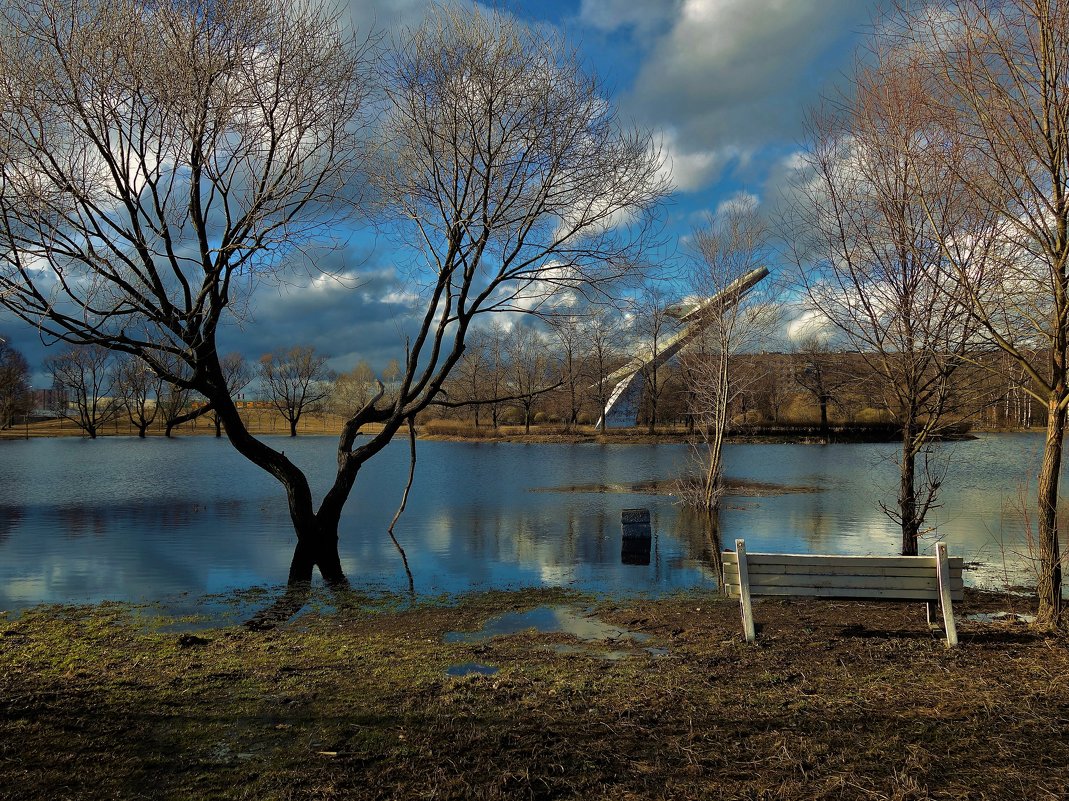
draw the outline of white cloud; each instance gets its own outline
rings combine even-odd
[[[661,132],[658,143],[665,157],[660,168],[659,179],[668,181],[675,190],[687,192],[696,190],[717,179],[725,168],[733,162],[745,163],[752,154],[737,145],[728,145],[720,148],[704,149],[688,149],[679,140],[676,132],[669,129]]]
[[[726,198],[719,203],[716,210],[717,217],[734,212],[744,212],[756,210],[760,204],[760,199],[756,194],[746,191],[739,191],[734,194]]]
[[[869,20],[871,3],[854,0],[688,0],[675,6],[673,20],[653,42],[629,94],[622,101],[629,114],[653,127],[672,132],[666,138],[673,161],[672,177],[680,189],[696,189],[713,180],[732,159],[740,159],[771,143],[797,138],[804,109],[815,101],[822,88],[813,77],[815,71],[834,73],[850,55],[841,40]]]
[[[787,339],[796,344],[808,340],[816,340],[822,343],[828,342],[831,338],[835,329],[830,320],[820,312],[813,309],[805,309],[796,317],[788,322],[786,330]]]
[[[632,28],[641,35],[649,33],[670,23],[679,6],[679,0],[592,0],[581,0],[579,18],[581,22],[598,30],[609,33],[625,28]]]

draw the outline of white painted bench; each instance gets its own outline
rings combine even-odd
[[[756,639],[751,601],[753,595],[892,600],[921,600],[927,602],[930,622],[932,602],[941,607],[948,648],[958,645],[952,602],[963,600],[962,557],[948,558],[945,542],[936,543],[936,556],[892,556],[886,557],[753,553],[747,554],[744,540],[737,539],[735,552],[726,551],[723,555],[725,589],[728,595],[740,599],[743,628],[746,640],[753,643]]]

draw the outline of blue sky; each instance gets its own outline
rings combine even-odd
[[[652,131],[665,146],[676,188],[665,209],[668,261],[674,257],[675,245],[705,213],[744,194],[772,214],[780,197],[782,183],[801,141],[803,115],[823,94],[834,94],[842,85],[858,43],[869,26],[877,4],[869,0],[547,0],[543,2],[502,1],[496,7],[533,23],[561,29],[592,71],[599,74],[623,118]],[[281,286],[260,286],[253,298],[251,318],[223,333],[224,350],[240,349],[250,360],[275,347],[310,343],[330,355],[335,369],[347,369],[364,357],[378,370],[400,352],[410,291],[393,263],[390,241],[364,234],[354,238],[346,248],[319,256],[320,266],[360,275],[359,285],[304,278]],[[361,31],[376,30],[388,36],[420,22],[432,4],[420,0],[351,0],[348,7],[355,24]],[[36,368],[35,384],[46,383],[38,368],[46,353],[35,332],[0,316],[0,329]]]

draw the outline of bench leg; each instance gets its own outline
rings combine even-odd
[[[748,569],[746,557],[745,543],[743,539],[737,539],[735,543],[738,565],[740,585],[740,602],[743,631],[746,642],[754,643],[756,639],[748,576]]]
[[[956,647],[958,643],[955,620],[952,605],[949,564],[945,542],[937,542],[936,547],[936,561],[940,600],[943,615],[944,627],[946,633],[947,647]]]

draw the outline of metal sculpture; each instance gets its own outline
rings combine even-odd
[[[657,348],[649,347],[607,378],[608,383],[616,382],[598,423],[599,427],[627,427],[637,425],[639,409],[644,383],[643,373],[664,364],[711,325],[716,316],[740,301],[745,294],[770,273],[766,268],[760,267],[735,280],[719,293],[696,303],[676,306],[666,310],[669,315],[688,325],[669,337]]]

